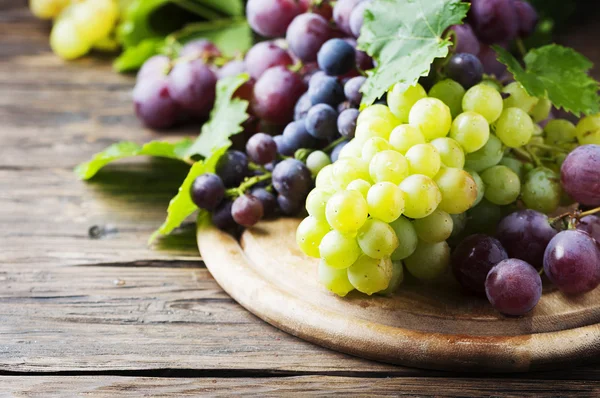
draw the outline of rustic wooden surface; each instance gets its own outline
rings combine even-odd
[[[0,0],[0,395],[28,396],[71,395],[113,396],[118,393],[139,396],[145,394],[189,396],[200,394],[230,395],[237,393],[272,395],[297,392],[320,393],[337,391],[354,394],[494,396],[503,393],[515,396],[558,396],[576,393],[593,397],[599,394],[600,367],[591,365],[558,371],[507,375],[500,377],[421,370],[373,362],[329,351],[283,333],[248,313],[221,290],[198,258],[192,224],[181,229],[175,238],[162,241],[154,251],[146,247],[146,238],[161,223],[167,203],[186,170],[169,163],[138,160],[109,167],[88,185],[75,179],[71,168],[114,141],[126,139],[142,142],[163,136],[141,128],[131,111],[130,92],[134,78],[113,73],[108,58],[94,57],[67,64],[54,57],[47,47],[48,24],[32,19],[21,0]],[[194,134],[195,128],[166,135]],[[587,31],[582,37],[587,40],[592,38]]]

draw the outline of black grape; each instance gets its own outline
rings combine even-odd
[[[492,268],[487,277],[485,283],[485,288],[488,299],[494,308],[505,315],[518,316],[523,315],[533,309],[540,299],[542,292],[542,284],[540,276],[534,268],[529,264],[521,260],[515,259],[508,259],[501,262]]]
[[[294,154],[294,150],[289,146],[283,136],[284,135],[277,135],[273,137],[273,138],[276,144],[278,153],[287,156],[291,156]]]
[[[315,105],[320,103],[324,103],[332,106],[336,106],[344,100],[344,94],[342,86],[336,78],[322,74],[315,74],[310,80],[309,85],[308,94],[312,104]]]
[[[273,184],[278,193],[294,200],[304,200],[312,186],[312,179],[310,171],[303,162],[295,159],[286,159],[276,165],[272,175]]]
[[[281,212],[285,215],[291,216],[295,216],[299,214],[304,208],[304,198],[299,200],[292,199],[283,195],[277,195],[277,203]]]
[[[352,109],[347,109],[340,113],[337,119],[337,128],[340,134],[345,137],[349,139],[354,138],[356,126],[357,119],[360,112],[356,109],[350,108]]]
[[[211,219],[214,225],[218,228],[222,230],[228,230],[236,226],[236,223],[232,216],[232,208],[233,202],[229,200],[222,202],[215,210],[211,215]]]
[[[360,90],[366,80],[365,76],[358,76],[350,79],[345,83],[344,88],[344,92],[345,96],[353,105],[358,106],[362,100],[362,94]]]
[[[262,187],[256,187],[251,190],[251,195],[257,198],[262,203],[263,209],[263,217],[267,218],[274,215],[277,209],[277,198],[271,193]]]
[[[234,187],[238,185],[249,175],[248,162],[247,156],[243,152],[231,150],[225,153],[218,161],[216,167],[216,173],[223,181],[226,187]]]
[[[312,106],[312,103],[310,97],[307,92],[300,97],[295,106],[294,111],[294,120],[304,119],[309,110]]]
[[[199,208],[211,211],[215,209],[222,201],[225,195],[225,186],[220,177],[212,173],[206,173],[197,177],[192,184],[190,191],[191,198],[194,204],[196,204]]]
[[[518,35],[523,38],[530,36],[535,30],[539,19],[537,12],[531,4],[525,1],[520,0],[516,0],[514,3],[518,17]]]
[[[518,18],[516,8],[512,0],[472,0],[468,18],[479,39],[486,44],[493,44],[510,41],[516,38],[518,30]]]
[[[329,40],[323,44],[318,53],[317,58],[319,67],[326,73],[331,76],[338,76],[343,75],[356,67],[355,51],[353,47],[342,39],[335,38]]]
[[[246,145],[246,152],[252,161],[258,164],[262,165],[273,162],[276,158],[277,154],[277,144],[271,136],[263,133],[258,133],[251,136]]]
[[[337,121],[338,113],[330,105],[324,104],[317,104],[310,109],[305,120],[305,126],[308,133],[318,139],[333,139],[337,134]]]
[[[309,134],[306,128],[304,120],[300,120],[289,123],[285,128],[283,132],[283,145],[287,153],[280,152],[280,153],[288,156],[292,156],[296,150],[303,148],[313,148],[317,142],[313,136]]]
[[[466,89],[468,89],[482,81],[484,71],[482,64],[478,58],[474,55],[466,53],[459,53],[452,56],[445,67],[445,71],[448,77],[458,82]]]

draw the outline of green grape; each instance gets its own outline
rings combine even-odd
[[[577,139],[580,145],[586,145],[591,144],[600,145],[600,113],[588,116],[582,118],[577,124],[576,129]]]
[[[389,107],[385,105],[381,104],[373,104],[363,109],[360,113],[357,120],[357,125],[371,119],[384,119],[396,124],[399,124],[399,122],[391,111]]]
[[[457,82],[451,79],[446,79],[436,83],[429,91],[429,96],[443,101],[450,109],[453,118],[462,112],[462,100],[466,90]]]
[[[335,185],[333,179],[333,165],[330,164],[321,169],[317,176],[315,180],[315,186],[326,191],[330,192],[335,191]]]
[[[484,79],[480,84],[486,85],[491,87],[500,92],[502,89],[503,88],[501,84],[494,80],[490,79]]]
[[[325,220],[320,220],[312,216],[308,216],[298,226],[296,233],[296,241],[301,250],[307,255],[313,257],[318,258],[320,257],[319,248],[322,238],[331,230],[328,224]]]
[[[545,143],[549,145],[562,145],[560,144],[575,142],[577,139],[577,130],[574,124],[567,120],[563,119],[553,119],[548,122],[544,128],[545,138]],[[600,122],[599,124],[599,130],[600,128]]]
[[[503,158],[499,163],[499,165],[501,165],[505,166],[509,168],[521,179],[523,176],[523,163],[517,159],[510,157],[503,157]]]
[[[368,139],[374,137],[379,137],[385,139],[389,139],[390,134],[396,125],[394,122],[389,119],[377,118],[371,118],[357,124],[355,131],[355,137],[360,140],[364,142]]]
[[[419,128],[426,140],[433,140],[447,135],[450,130],[452,119],[451,113],[448,106],[438,99],[434,98],[423,98],[416,102],[410,111],[408,123]]]
[[[397,219],[404,212],[404,194],[397,185],[390,182],[381,182],[372,186],[369,190],[367,196],[368,209],[371,216],[384,222],[389,223]]]
[[[548,118],[552,107],[552,104],[548,98],[542,98],[533,108],[529,113],[535,123],[539,123],[543,121]]]
[[[365,142],[355,138],[354,138],[344,146],[341,150],[339,154],[338,159],[351,158],[360,158],[362,153],[362,146]]]
[[[397,83],[387,92],[387,102],[392,113],[399,119],[400,123],[407,123],[409,120],[409,114],[411,109],[417,101],[428,96],[424,88],[419,84],[406,88],[406,85],[401,83]]]
[[[399,186],[404,193],[405,205],[405,209],[404,214],[408,217],[416,219],[425,217],[432,213],[438,206],[443,198],[439,188],[433,180],[427,176],[415,174],[408,177],[401,182]]]
[[[446,242],[430,243],[419,241],[418,245],[414,253],[403,261],[408,272],[419,280],[428,281],[434,280],[445,273],[450,263],[450,247]]]
[[[388,287],[384,290],[378,292],[377,294],[385,296],[390,296],[394,294],[402,283],[404,279],[404,269],[402,261],[392,261],[392,275]]]
[[[475,206],[480,203],[484,196],[485,189],[485,185],[479,174],[473,170],[467,169],[464,170],[472,177],[476,184],[477,194],[476,198],[472,206]]]
[[[478,151],[468,154],[466,157],[465,167],[475,171],[480,172],[499,163],[504,154],[502,143],[495,135],[490,135],[487,143]]]
[[[418,144],[408,150],[405,156],[408,162],[410,174],[421,174],[430,177],[434,177],[439,172],[441,165],[441,158],[436,148],[430,144]]]
[[[502,142],[505,145],[512,148],[517,148],[526,144],[530,141],[534,130],[533,123],[530,116],[524,111],[521,108],[505,108],[496,124],[496,135]]]
[[[398,239],[393,229],[385,222],[375,219],[368,219],[358,233],[357,238],[359,246],[364,253],[370,257],[378,259],[391,256],[391,255],[399,245]]]
[[[406,218],[402,216],[390,224],[398,239],[399,244],[398,246],[391,256],[392,260],[397,261],[402,260],[411,255],[416,249],[418,242],[417,234],[413,224]]]
[[[402,154],[405,154],[409,149],[415,145],[427,143],[426,142],[425,138],[418,127],[416,127],[406,124],[398,126],[390,133],[389,142],[393,148]]]
[[[418,238],[422,241],[430,243],[435,243],[444,241],[448,239],[452,233],[453,227],[453,221],[449,213],[437,209],[431,214],[424,218],[418,219],[413,222],[413,225],[417,234]]]
[[[554,212],[560,205],[562,194],[562,188],[560,182],[560,176],[553,171],[545,167],[538,167],[530,171],[526,176],[522,188],[522,199],[527,207],[546,214]]]
[[[454,238],[460,236],[465,229],[467,224],[467,213],[461,213],[459,214],[454,214],[450,215],[453,221],[453,227],[450,238]]]
[[[318,266],[318,276],[319,282],[332,292],[342,297],[346,296],[350,292],[354,289],[348,278],[348,274],[346,269],[336,269],[331,267],[321,260]]]
[[[342,158],[344,159],[339,159],[333,164],[332,181],[335,185],[337,189],[346,189],[348,184],[357,179],[362,179],[369,180],[368,164],[359,158]]]
[[[343,234],[334,230],[329,232],[323,237],[319,246],[320,257],[332,268],[343,269],[350,267],[358,258],[362,253],[357,241],[355,237]]]
[[[314,188],[307,197],[306,202],[306,208],[309,215],[314,217],[320,220],[326,220],[325,211],[327,202],[332,195],[332,193],[322,188]]]
[[[370,162],[375,155],[376,154],[382,151],[392,149],[392,146],[385,139],[378,137],[372,137],[367,140],[363,145],[361,155],[362,159],[366,162]]]
[[[481,115],[491,124],[497,120],[502,112],[503,106],[502,97],[498,91],[492,87],[486,84],[479,84],[470,88],[465,94],[463,98],[462,105],[463,111],[472,111]]]
[[[443,168],[434,179],[442,195],[442,199],[438,208],[451,214],[457,214],[465,212],[472,207],[477,197],[477,185],[473,178],[464,170],[453,168]]]
[[[490,134],[489,125],[486,119],[482,116],[474,112],[464,112],[456,117],[453,122],[451,129],[450,136],[459,143],[466,153],[472,153],[482,148],[487,143]]]
[[[538,103],[539,99],[528,94],[521,84],[517,82],[512,82],[503,88],[502,92],[507,95],[507,98],[503,100],[504,109],[510,108],[512,107],[519,108],[525,112],[530,113]]]
[[[108,36],[113,29],[118,17],[119,13],[118,7],[115,1],[111,0],[88,0],[84,2],[75,3],[71,6],[72,10],[67,9],[62,12],[66,13],[70,11],[69,16],[73,21],[79,34],[87,41],[92,44]]]
[[[366,200],[368,192],[371,187],[370,183],[362,179],[358,179],[353,181],[346,187],[346,190],[349,190],[358,191]]]
[[[469,234],[480,233],[484,233],[490,235],[495,235],[497,226],[503,217],[502,208],[490,202],[484,198],[479,204],[468,211],[467,216],[468,221],[467,226],[467,231]]]
[[[58,19],[53,26],[50,36],[50,45],[54,53],[66,60],[71,60],[85,55],[90,49],[92,44],[79,35],[75,25],[71,20],[66,18],[62,19]]]
[[[313,175],[317,175],[325,166],[331,164],[331,160],[329,156],[325,152],[321,151],[314,151],[308,155],[306,161],[306,165]]]
[[[326,218],[330,226],[343,233],[354,233],[360,229],[368,218],[368,207],[365,199],[358,191],[342,191],[334,194],[328,201],[326,207]]]
[[[29,6],[32,14],[41,19],[52,19],[58,17],[61,12],[64,8],[68,6],[71,0],[29,0]]]
[[[509,168],[505,166],[497,165],[486,170],[480,175],[485,185],[485,198],[496,205],[507,205],[515,201],[519,196],[521,187],[520,180],[517,174],[515,173]]]
[[[534,123],[534,128],[533,135],[534,137],[539,136],[543,136],[544,132],[542,127],[538,124]]]
[[[369,172],[371,179],[375,182],[382,182],[386,181],[398,184],[409,175],[408,163],[405,157],[398,152],[391,150],[386,150],[376,154],[369,164]]]
[[[459,143],[455,140],[447,137],[443,137],[434,140],[429,143],[434,146],[438,152],[440,156],[441,162],[445,167],[463,168],[465,163],[465,154],[462,148]]]
[[[352,266],[347,269],[348,278],[351,284],[358,290],[363,293],[370,295],[386,289],[388,287],[392,277],[392,263],[390,258],[375,259],[363,254]]]

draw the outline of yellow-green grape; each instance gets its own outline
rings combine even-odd
[[[346,187],[346,190],[351,190],[359,192],[366,200],[368,193],[369,189],[371,188],[371,184],[367,181],[362,179],[358,179],[353,181]]]
[[[499,223],[503,217],[503,210],[501,207],[490,202],[484,198],[479,204],[468,211],[467,214],[468,219],[467,230],[469,234],[480,233],[484,233],[490,235],[494,235]]]
[[[388,141],[382,138],[378,137],[372,137],[367,140],[363,146],[361,154],[362,159],[366,162],[370,162],[375,155],[376,154],[382,151],[392,149],[392,146],[388,142]]]
[[[393,295],[393,293],[397,291],[399,287],[402,283],[404,279],[404,269],[402,261],[392,261],[392,276],[389,283],[388,287],[384,290],[378,292],[377,294],[385,296],[389,296]]]
[[[333,163],[332,180],[337,189],[346,189],[348,184],[357,179],[362,179],[369,180],[369,164],[358,158],[342,158]]]
[[[533,108],[529,113],[535,123],[539,123],[548,118],[552,107],[552,104],[548,98],[542,98]]]
[[[333,179],[333,165],[327,165],[319,172],[315,180],[315,186],[326,191],[331,192],[336,190],[335,185]],[[349,144],[342,148],[345,149]]]
[[[306,159],[306,165],[313,175],[316,176],[320,170],[321,170],[326,166],[332,163],[330,157],[325,152],[317,150],[310,153]]]
[[[489,125],[486,119],[478,113],[472,112],[464,112],[456,117],[452,124],[450,136],[459,143],[466,153],[474,152],[482,148],[488,141],[490,133]]]
[[[477,195],[475,200],[472,206],[473,207],[480,203],[484,196],[485,189],[485,185],[479,174],[473,170],[467,169],[464,170],[472,177],[476,184],[477,191]],[[516,161],[519,163],[521,162]]]
[[[370,187],[367,196],[367,202],[370,215],[375,218],[385,222],[390,223],[397,219],[404,211],[404,194],[397,185],[390,182],[380,182]]]
[[[304,219],[297,228],[296,235],[296,241],[301,250],[307,255],[313,257],[318,258],[320,257],[319,248],[322,238],[331,230],[328,224],[325,220],[320,220],[312,216],[309,216]]]
[[[588,116],[581,119],[577,125],[576,128],[577,139],[580,145],[586,145],[591,144],[600,145],[600,113]]]
[[[341,149],[339,154],[338,159],[351,158],[360,158],[362,151],[362,145],[366,142],[355,138],[349,142]]]
[[[432,213],[438,206],[442,200],[442,195],[440,190],[434,181],[427,176],[415,174],[408,177],[401,182],[399,186],[404,193],[405,205],[404,215],[408,217],[416,219],[425,217]]]
[[[369,164],[369,173],[373,182],[382,182],[386,181],[398,184],[407,177],[409,173],[407,159],[401,154],[392,150],[386,150],[376,154]]]
[[[309,215],[314,217],[320,220],[326,220],[325,211],[327,202],[332,195],[332,192],[326,190],[321,188],[314,188],[307,197],[306,202],[306,208]]]
[[[530,116],[526,112],[519,108],[505,108],[496,124],[496,135],[502,142],[505,145],[512,148],[517,148],[526,144],[529,142],[533,134],[534,127]]]
[[[535,124],[534,122],[534,127],[533,136],[543,136],[543,134],[544,132],[542,127],[538,124]]]
[[[562,188],[560,182],[560,176],[549,168],[543,167],[537,167],[529,172],[525,177],[523,185],[521,198],[527,207],[546,214],[554,212],[560,205],[562,194]]]
[[[506,156],[498,163],[511,169],[521,179],[523,175],[523,171],[524,167],[523,163],[517,159],[510,157],[506,157]],[[475,172],[470,170],[466,170],[471,174]]]
[[[462,148],[459,143],[455,140],[447,137],[443,137],[434,140],[429,143],[435,147],[438,152],[440,156],[441,162],[444,166],[448,167],[459,168],[463,168],[465,163],[465,154]]]
[[[416,102],[410,111],[409,118],[409,124],[419,127],[426,140],[430,141],[447,135],[451,128],[452,118],[450,110],[448,106],[438,99],[434,98],[423,98]]]
[[[441,192],[442,198],[438,208],[450,214],[459,214],[464,212],[473,206],[477,197],[477,186],[473,178],[464,170],[453,168],[443,168],[434,179]]]
[[[322,259],[332,268],[343,269],[347,268],[355,262],[362,253],[357,241],[355,237],[343,234],[334,230],[327,233],[322,239],[319,247],[319,251]]]
[[[481,83],[470,88],[464,95],[462,105],[463,111],[473,111],[483,116],[491,124],[497,120],[502,112],[503,108],[503,102],[501,94],[494,88],[486,84],[481,84]]]
[[[93,45],[93,49],[102,52],[109,52],[107,53],[117,52],[121,46],[118,40],[114,36],[110,35],[96,41]]]
[[[425,138],[418,127],[413,126],[406,124],[398,126],[390,133],[389,142],[395,150],[401,153],[401,154],[405,154],[409,149],[415,145],[427,143],[426,142]]]
[[[69,17],[74,23],[79,35],[92,44],[109,35],[113,28],[118,17],[118,7],[115,1],[111,0],[86,0],[86,1],[72,4]]]
[[[50,45],[54,53],[64,59],[69,60],[84,56],[90,49],[92,44],[79,34],[72,20],[66,19],[60,19],[55,22],[50,35]]]
[[[430,243],[419,241],[418,245],[414,253],[404,260],[407,271],[416,278],[423,281],[430,281],[439,277],[445,273],[450,263],[450,247],[446,242]]]
[[[521,189],[521,185],[519,177],[508,167],[499,165],[491,167],[483,172],[481,176],[486,188],[484,195],[487,200],[492,203],[498,205],[507,205],[515,201],[519,196]]]
[[[385,119],[395,123],[399,123],[399,122],[391,111],[389,107],[385,105],[381,104],[374,104],[367,107],[361,111],[357,119],[357,125],[372,119]]]
[[[360,141],[364,142],[368,139],[374,137],[379,137],[385,139],[389,139],[390,134],[396,125],[394,122],[389,119],[379,118],[371,118],[357,124],[355,131],[355,137]]]
[[[362,251],[371,258],[379,259],[390,256],[398,246],[398,239],[393,229],[385,222],[375,219],[368,219],[360,229],[357,236],[358,243]]]
[[[549,145],[562,145],[560,144],[575,142],[577,139],[577,130],[574,124],[569,121],[565,119],[553,119],[548,122],[544,128],[545,138],[545,142]],[[600,117],[599,119],[598,129],[600,130]]]
[[[500,140],[493,133],[489,138],[487,143],[482,148],[475,152],[468,154],[464,166],[475,171],[480,172],[499,163],[504,154],[504,149]]]
[[[517,82],[512,82],[503,88],[502,92],[508,96],[503,101],[503,105],[505,109],[513,107],[519,108],[525,112],[529,114],[538,103],[539,99],[528,94],[521,84]]]
[[[354,289],[348,278],[348,274],[346,269],[336,269],[327,265],[322,259],[318,266],[318,276],[319,282],[329,290],[339,296],[343,297],[345,296]]]
[[[501,91],[503,87],[502,86],[501,84],[494,80],[489,79],[485,79],[479,84],[487,85],[493,88],[498,91]]]
[[[358,290],[363,293],[370,295],[386,289],[389,285],[392,275],[392,263],[390,258],[377,259],[371,258],[366,255],[362,255],[352,266],[347,269],[348,278],[351,284]]]
[[[413,223],[415,230],[419,239],[425,242],[434,243],[445,241],[451,236],[453,229],[453,220],[450,214],[438,209],[425,218],[415,220]]]
[[[411,255],[416,249],[418,242],[418,238],[413,223],[406,218],[402,216],[390,224],[390,225],[396,234],[399,244],[391,257],[393,261],[397,261],[402,260]]]
[[[436,83],[429,91],[429,96],[443,101],[450,109],[453,118],[462,112],[462,100],[466,91],[461,84],[451,79],[446,79]]]
[[[405,156],[408,162],[410,174],[421,174],[430,177],[434,177],[439,172],[441,165],[441,158],[436,148],[430,144],[418,144],[408,150]]]
[[[29,0],[29,6],[31,11],[37,18],[44,19],[51,19],[56,18],[65,7],[68,6],[71,0]]]
[[[365,199],[358,191],[341,191],[334,194],[328,201],[326,207],[326,219],[331,227],[343,233],[354,233],[360,229],[367,219],[368,213],[368,207]]]
[[[398,118],[400,123],[407,123],[409,120],[409,114],[411,109],[418,100],[428,97],[424,88],[419,84],[406,88],[406,85],[401,83],[397,83],[388,91],[387,100],[391,112]]]

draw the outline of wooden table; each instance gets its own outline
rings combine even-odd
[[[161,135],[141,128],[132,111],[130,96],[134,78],[112,72],[109,59],[91,58],[67,64],[54,57],[47,46],[49,25],[31,18],[22,1],[0,0],[0,392],[20,396],[47,396],[51,394],[103,396],[152,394],[201,395],[320,393],[462,396],[511,394],[515,396],[556,396],[574,392],[591,396],[600,394],[600,366],[592,366],[542,373],[504,375],[443,373],[381,364],[329,351],[288,335],[264,323],[240,307],[219,288],[198,257],[192,224],[181,229],[175,238],[166,238],[154,249],[147,248],[146,239],[164,218],[166,207],[186,170],[171,163],[137,160],[106,168],[89,184],[78,181],[71,168],[116,140],[142,141],[197,132],[197,128]],[[583,35],[594,47],[593,35]],[[587,54],[600,60],[597,50]]]

